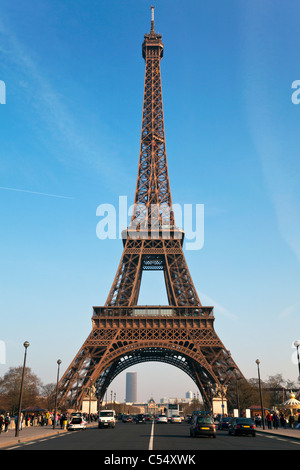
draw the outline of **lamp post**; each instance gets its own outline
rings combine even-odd
[[[26,363],[27,351],[28,346],[29,348],[30,343],[27,341],[23,343],[25,350],[24,357],[24,361],[22,375],[20,391],[19,404],[19,409],[17,423],[15,433],[15,437],[18,437],[19,435],[19,431],[21,419],[22,400],[23,396],[23,392],[24,380]]]
[[[259,365],[261,360],[257,359],[256,362],[258,369],[259,388],[260,392],[260,398],[262,414],[262,419],[263,429],[265,429],[265,416],[263,404],[262,393],[261,387],[260,370]]]
[[[57,362],[58,366],[57,375],[56,395],[55,396],[55,408],[53,424],[53,429],[55,429],[56,425],[57,406],[58,391],[59,375],[60,366],[62,362],[63,361],[59,360]]]
[[[91,402],[92,386],[92,378],[90,378],[89,396],[89,410],[88,423],[92,422],[91,421]]]
[[[233,372],[236,382],[236,400],[238,412],[238,417],[240,417],[240,409],[239,396],[239,392],[238,381],[239,379],[237,375],[236,370],[234,367],[229,367],[228,370],[229,372]]]
[[[295,348],[296,346],[297,351],[298,367],[299,374],[298,379],[300,382],[300,359],[299,352],[300,340],[296,340],[294,343]]]
[[[224,414],[224,379],[222,378],[219,379],[221,386],[221,396],[222,403],[221,405],[222,411],[221,415],[223,420]]]

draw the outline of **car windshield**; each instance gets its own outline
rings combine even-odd
[[[198,417],[197,422],[199,424],[213,424],[213,422],[212,418],[208,417]]]
[[[74,417],[76,418],[72,418],[71,423],[72,424],[81,424],[82,421],[80,417]]]
[[[253,424],[253,420],[249,418],[237,418],[236,421],[236,423],[243,424]]]
[[[101,411],[100,413],[100,417],[113,417],[113,412],[109,411],[111,412],[107,411]]]

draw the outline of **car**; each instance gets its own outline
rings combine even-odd
[[[122,420],[124,423],[133,422],[133,418],[130,416],[128,416],[124,415]]]
[[[193,419],[192,424],[190,428],[190,436],[192,437],[196,437],[201,435],[204,436],[206,435],[212,437],[212,438],[216,438],[216,426],[214,423],[213,419],[209,416],[201,416],[197,415],[193,417]]]
[[[145,416],[142,414],[138,414],[135,419],[136,424],[143,423],[145,423]]]
[[[156,422],[157,424],[164,423],[168,423],[168,420],[166,415],[159,415],[157,418]]]
[[[221,418],[218,424],[218,430],[221,430],[228,429],[231,422],[232,422],[233,418],[229,417],[225,417]]]
[[[115,428],[116,421],[115,412],[114,410],[101,410],[99,414],[98,425],[98,429],[105,428]]]
[[[69,431],[82,430],[86,430],[87,426],[87,424],[85,420],[81,417],[79,416],[75,416],[71,418],[70,422],[67,427],[68,432]]]
[[[180,416],[178,415],[173,415],[171,418],[171,423],[181,423],[182,421]]]
[[[253,420],[250,418],[234,418],[230,424],[228,430],[228,434],[231,435],[239,435],[243,434],[247,435],[251,434],[254,438],[256,434],[256,427]]]

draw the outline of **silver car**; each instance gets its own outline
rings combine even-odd
[[[87,424],[85,420],[81,417],[79,416],[75,416],[74,418],[73,416],[67,427],[68,431],[82,430],[86,430],[87,426]]]

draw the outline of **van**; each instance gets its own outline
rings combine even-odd
[[[113,410],[102,410],[99,412],[98,425],[98,429],[106,427],[114,428],[116,423],[116,418],[115,411]]]

